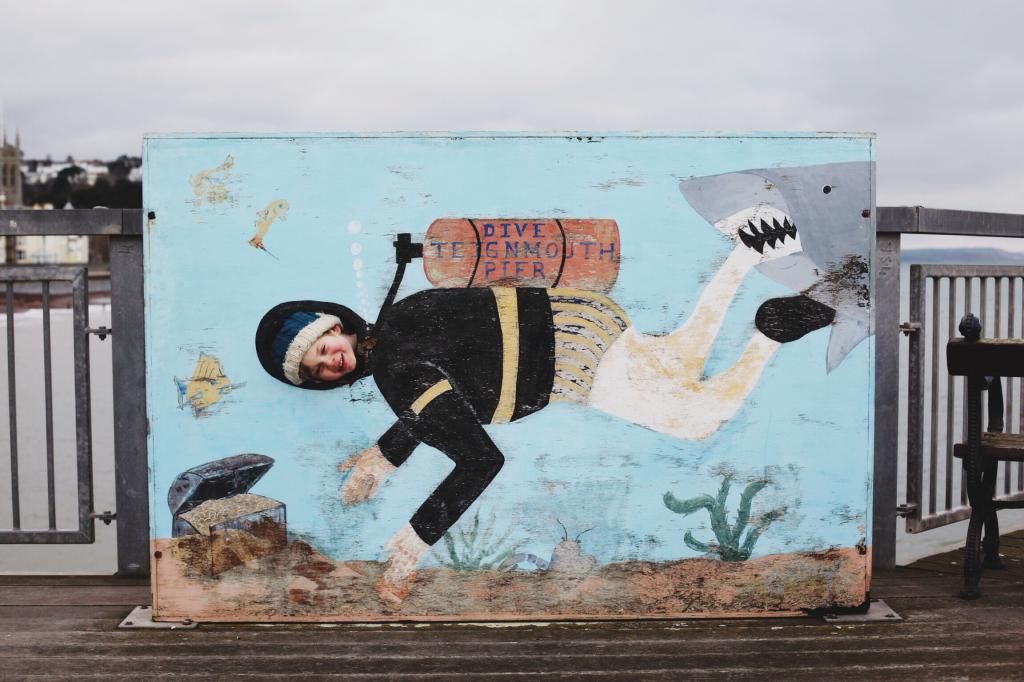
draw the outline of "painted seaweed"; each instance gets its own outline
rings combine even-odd
[[[686,516],[705,508],[710,516],[711,529],[718,542],[703,542],[696,539],[688,529],[685,533],[684,541],[687,546],[697,551],[718,556],[722,561],[746,561],[750,556],[757,541],[772,523],[783,518],[788,510],[785,505],[751,517],[752,499],[769,484],[767,479],[752,480],[742,492],[735,521],[731,527],[727,519],[727,501],[735,475],[725,472],[717,496],[703,495],[681,500],[677,498],[670,492],[666,492],[663,499],[666,507],[672,511]]]
[[[442,536],[445,547],[444,553],[435,550],[434,555],[438,562],[457,571],[487,570],[497,567],[515,553],[515,548],[506,546],[508,539],[511,534],[511,530],[492,541],[495,517],[492,513],[490,521],[485,528],[481,528],[479,511],[477,511],[468,530],[464,529],[461,524],[456,527],[458,539],[450,530]]]

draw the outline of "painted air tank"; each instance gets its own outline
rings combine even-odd
[[[618,226],[612,219],[504,218],[439,218],[430,225],[425,236],[423,257],[425,274],[434,286],[448,288],[499,286],[545,287],[569,287],[607,293],[616,281],[621,253]]]

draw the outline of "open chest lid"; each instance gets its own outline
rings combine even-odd
[[[176,516],[208,500],[225,498],[247,492],[274,464],[273,458],[265,455],[247,453],[232,456],[193,467],[180,474],[170,486],[167,501],[172,516]]]

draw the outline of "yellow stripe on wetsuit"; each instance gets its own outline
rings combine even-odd
[[[519,350],[519,326],[517,296],[515,288],[491,288],[496,300],[499,321],[502,337],[502,372],[501,385],[498,403],[491,419],[491,423],[506,423],[511,421],[516,406],[516,391],[518,376]]]
[[[499,322],[502,336],[502,377],[498,403],[491,419],[491,423],[506,423],[511,421],[515,408],[519,353],[519,330],[517,297],[515,289],[507,288],[492,288],[497,306]],[[414,401],[410,407],[414,414],[418,415],[436,398],[453,388],[447,379],[438,382],[429,388]]]
[[[413,402],[410,408],[414,414],[419,415],[426,407],[433,400],[444,393],[452,389],[452,384],[446,379],[438,382],[429,388],[418,398]]]

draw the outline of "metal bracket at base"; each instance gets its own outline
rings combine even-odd
[[[90,518],[101,521],[105,524],[109,526],[112,521],[117,519],[117,513],[109,511],[105,511],[101,513],[94,512],[90,513]]]
[[[198,627],[198,623],[192,622],[191,620],[159,622],[153,620],[152,606],[137,606],[132,611],[118,626],[118,629],[146,629],[169,630],[177,630],[194,629]]]
[[[914,504],[905,504],[897,505],[896,510],[896,516],[901,517],[906,517],[912,515],[917,512],[918,508],[918,504]]]
[[[864,613],[836,614],[823,614],[822,617],[825,622],[837,624],[848,624],[878,622],[899,622],[904,620],[881,599],[871,599],[868,610]]]

